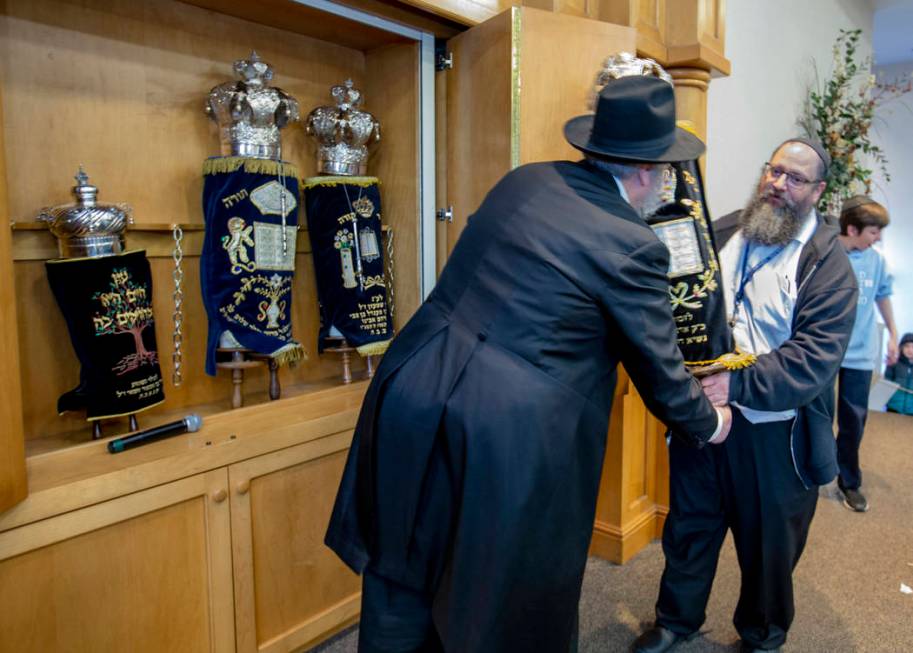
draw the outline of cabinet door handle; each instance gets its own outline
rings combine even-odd
[[[228,495],[225,489],[221,488],[212,494],[212,499],[217,503],[224,502]]]
[[[245,480],[238,483],[236,487],[237,493],[241,495],[247,494],[250,489],[250,480]]]

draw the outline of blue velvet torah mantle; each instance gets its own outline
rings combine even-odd
[[[340,335],[362,355],[373,355],[385,352],[392,337],[392,326],[387,297],[381,222],[379,183],[375,177],[326,176],[309,178],[303,181],[303,197],[313,255],[321,320],[317,347],[322,351],[329,336]]]
[[[205,373],[216,374],[216,349],[220,347],[242,347],[271,357],[281,364],[297,361],[304,357],[304,349],[292,337],[291,308],[298,215],[298,172],[294,166],[285,162],[237,157],[212,157],[204,163],[203,207],[205,222],[204,241],[200,259],[201,291],[209,322]],[[285,235],[283,239],[283,211],[285,215]]]

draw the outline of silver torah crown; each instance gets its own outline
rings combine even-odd
[[[350,176],[363,175],[367,172],[368,145],[380,140],[380,126],[373,115],[358,108],[361,101],[361,92],[354,88],[352,80],[348,79],[341,85],[332,86],[331,94],[337,104],[317,107],[309,115],[306,121],[306,131],[318,141],[317,163],[318,173]]]
[[[278,160],[281,156],[280,129],[300,118],[298,101],[281,89],[267,85],[273,76],[272,68],[258,56],[256,52],[252,52],[249,58],[235,61],[233,67],[239,81],[227,82],[214,87],[209,94],[205,111],[219,126],[222,155]]]
[[[132,210],[127,204],[102,204],[97,202],[97,188],[88,183],[88,178],[81,165],[76,177],[77,184],[72,190],[77,202],[42,209],[38,217],[39,221],[46,222],[51,232],[57,237],[61,258],[95,257],[121,253],[125,248],[124,232],[129,224],[133,224]]]
[[[610,80],[630,76],[650,76],[659,78],[671,85],[673,81],[671,76],[654,60],[647,58],[640,58],[629,52],[621,52],[610,56],[605,60],[602,70],[598,73],[590,102],[590,109],[595,110],[599,92]]]

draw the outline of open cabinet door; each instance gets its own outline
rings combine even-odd
[[[446,200],[439,205],[452,207],[452,222],[446,223],[446,243],[438,249],[450,254],[470,214],[475,211],[488,191],[508,170],[528,162],[581,158],[562,136],[566,120],[589,111],[589,100],[598,73],[608,55],[621,51],[636,52],[636,30],[628,27],[525,7],[514,7],[452,38],[447,44],[454,66],[445,72],[446,96],[445,117],[438,116],[446,122]]]
[[[27,494],[21,388],[19,368],[18,330],[16,314],[15,283],[11,249],[11,234],[7,196],[7,176],[2,136],[0,132],[0,308],[0,382],[0,513],[24,499]],[[4,124],[2,114],[2,97],[0,97],[0,125]]]

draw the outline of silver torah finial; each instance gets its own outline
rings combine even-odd
[[[647,58],[640,58],[630,52],[620,52],[609,56],[605,61],[602,70],[598,73],[590,101],[590,109],[595,110],[599,92],[610,80],[630,76],[649,76],[656,77],[672,85],[672,78],[655,60]]]
[[[125,204],[102,204],[97,201],[98,188],[89,183],[88,176],[80,165],[78,173],[74,177],[77,183],[72,189],[76,202],[42,209],[37,219],[46,223],[50,230],[57,238],[59,251],[62,258],[95,257],[121,253],[125,248],[125,240],[124,233],[128,225],[133,223],[131,208]]]
[[[332,86],[331,94],[337,104],[317,107],[307,117],[306,132],[318,141],[317,163],[318,173],[349,176],[367,174],[368,145],[380,140],[380,125],[373,115],[359,108],[362,99],[360,91],[354,87],[352,80],[348,79],[341,85]]]
[[[273,77],[272,67],[253,50],[249,58],[235,61],[233,67],[239,81],[227,82],[214,87],[209,94],[205,111],[219,126],[222,155],[278,160],[281,156],[280,130],[288,124],[299,120],[299,105],[295,99],[280,88],[268,86]]]

